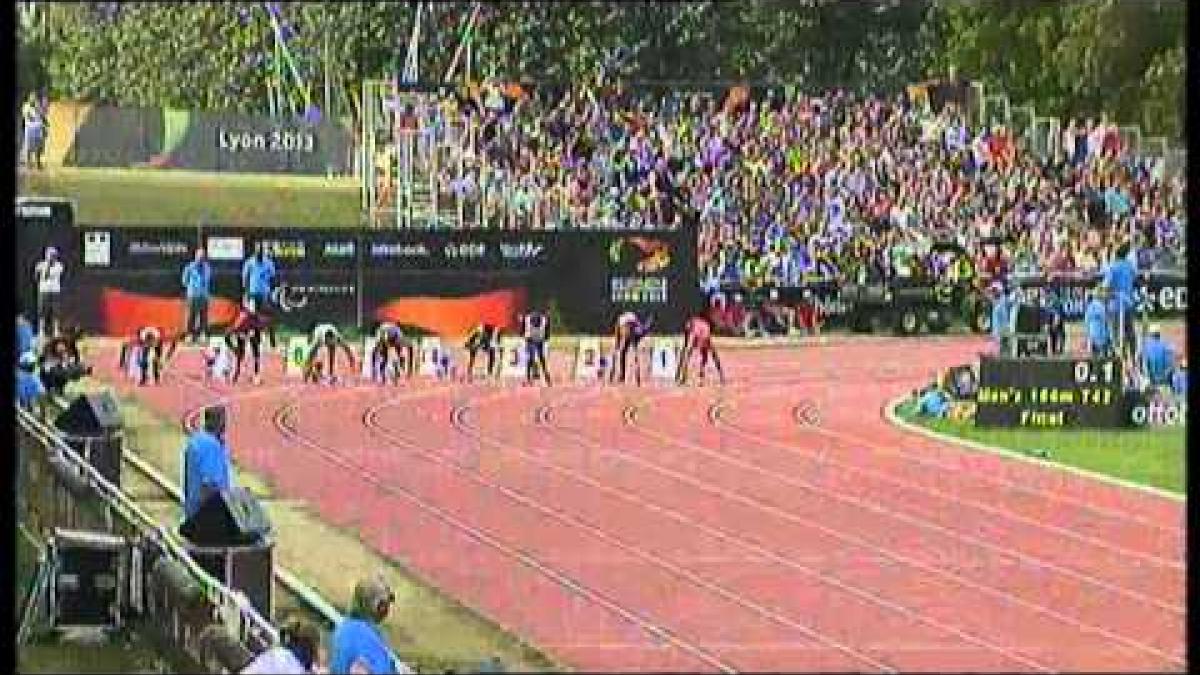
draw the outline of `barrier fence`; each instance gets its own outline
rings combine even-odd
[[[156,643],[206,672],[236,672],[255,654],[278,643],[279,637],[275,627],[254,609],[244,595],[221,584],[192,559],[177,536],[149,516],[65,442],[60,433],[30,411],[17,408],[17,444],[25,518],[33,531],[46,537],[57,528],[96,530],[121,537],[132,544],[131,572],[122,596],[138,627]]]

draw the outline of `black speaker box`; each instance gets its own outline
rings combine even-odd
[[[256,543],[270,534],[271,528],[268,516],[256,498],[244,488],[235,488],[214,493],[202,503],[196,513],[181,524],[179,530],[180,534],[194,544],[200,546],[238,546]]]
[[[53,538],[53,553],[54,567],[51,600],[53,625],[58,628],[92,627],[119,628],[126,578],[125,562],[128,557],[129,546],[124,539],[103,533],[56,529]]]
[[[81,394],[55,419],[55,427],[71,435],[98,435],[122,429],[120,410],[114,397],[108,392]]]
[[[268,535],[254,545],[207,547],[185,542],[185,549],[197,564],[216,579],[230,588],[244,593],[252,606],[268,621],[272,620],[273,606],[273,541]]]

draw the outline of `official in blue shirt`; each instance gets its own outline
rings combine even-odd
[[[185,266],[182,273],[181,281],[186,293],[187,307],[186,331],[192,342],[208,338],[208,312],[212,281],[212,269],[210,263],[206,260],[204,248],[196,248],[194,260]]]
[[[22,355],[33,350],[35,338],[32,325],[24,316],[18,314],[16,322],[16,354]]]
[[[351,609],[336,626],[331,637],[330,673],[368,672],[374,674],[389,674],[398,673],[398,661],[381,633],[379,626],[386,618],[395,599],[394,595],[385,581],[379,577],[361,581],[355,586]]]
[[[1103,283],[1110,291],[1110,308],[1112,325],[1123,331],[1124,346],[1131,354],[1136,347],[1136,336],[1134,308],[1135,287],[1137,274],[1136,262],[1129,243],[1123,243],[1118,248],[1113,259],[1104,270]]]
[[[1084,311],[1084,320],[1087,343],[1092,356],[1096,358],[1102,358],[1111,355],[1111,334],[1108,322],[1108,314],[1105,301],[1107,297],[1107,289],[1103,286],[1099,286],[1093,293]]]
[[[1174,355],[1170,347],[1161,337],[1161,328],[1157,325],[1152,325],[1149,330],[1149,336],[1142,349],[1141,365],[1143,373],[1151,386],[1171,386],[1174,367]]]
[[[254,255],[247,259],[243,265],[242,274],[243,287],[246,297],[254,301],[254,306],[259,314],[269,318],[271,312],[270,295],[276,283],[276,267],[274,262],[260,242],[256,246]],[[268,321],[267,328],[267,334],[271,349],[275,349],[277,341],[273,321]]]
[[[16,374],[16,399],[19,407],[29,410],[34,409],[42,400],[46,393],[45,388],[35,371],[37,362],[37,358],[32,351],[24,351],[19,358]]]
[[[255,253],[243,263],[242,280],[245,293],[248,297],[256,301],[258,307],[265,306],[275,281],[276,271],[275,263],[260,243],[256,247]]]
[[[192,433],[189,437],[184,450],[184,501],[185,520],[194,515],[211,493],[231,489],[230,453],[222,438],[224,433],[224,411],[218,408],[209,408],[205,410],[203,428]]]

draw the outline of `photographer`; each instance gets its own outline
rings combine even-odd
[[[307,673],[317,672],[317,662],[321,644],[321,634],[319,629],[311,623],[297,617],[291,617],[280,626],[280,644],[259,654],[240,672],[244,675],[273,673],[301,675]]]
[[[71,328],[62,336],[51,339],[45,346],[39,363],[42,383],[48,392],[54,395],[62,395],[67,384],[92,374],[92,368],[83,364],[77,344],[82,334],[78,328]]]

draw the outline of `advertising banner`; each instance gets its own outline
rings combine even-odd
[[[37,261],[44,242],[61,240],[69,288],[64,300],[69,317],[94,333],[123,335],[143,325],[182,330],[187,310],[181,274],[200,248],[213,270],[213,295],[209,307],[209,322],[218,328],[233,320],[245,294],[243,271],[248,259],[262,251],[274,263],[275,275],[269,305],[281,327],[309,332],[315,323],[328,321],[343,327],[368,329],[389,320],[418,335],[462,336],[483,322],[515,330],[518,315],[535,309],[548,313],[555,333],[605,334],[621,310],[655,315],[656,326],[679,331],[686,316],[699,308],[694,239],[682,231],[632,235],[606,232],[368,232],[339,229],[143,228],[47,226],[40,237],[32,220],[20,229],[21,259]]]

